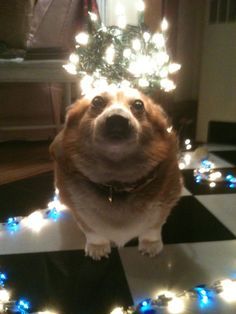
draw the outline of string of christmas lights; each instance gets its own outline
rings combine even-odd
[[[22,216],[18,217],[9,217],[4,223],[0,224],[0,231],[5,231],[5,230],[11,233],[15,233],[24,227],[28,228],[35,232],[39,232],[48,222],[50,220],[57,221],[60,217],[62,212],[66,207],[60,202],[59,197],[59,192],[56,188],[55,194],[52,200],[48,203],[48,207],[45,209],[41,210],[37,210],[31,213],[29,216],[25,217]]]
[[[80,83],[82,94],[88,94],[93,88],[103,91],[115,84],[117,87],[130,87],[139,89],[146,93],[150,93],[156,89],[160,89],[169,92],[175,89],[175,85],[172,77],[180,68],[180,64],[171,62],[166,47],[168,23],[165,18],[161,23],[159,32],[153,34],[149,32],[143,24],[136,26],[127,25],[124,7],[119,2],[116,7],[117,21],[118,26],[106,26],[101,22],[96,14],[90,12],[89,14],[92,25],[90,33],[82,32],[76,35],[76,51],[70,55],[68,63],[63,66],[71,75],[76,75],[81,79]],[[145,7],[143,2],[140,0],[138,10],[143,11]]]
[[[11,298],[11,294],[9,290],[7,290],[5,286],[7,281],[7,277],[6,273],[0,272],[0,313],[8,313],[29,314],[29,313],[36,314],[56,314],[55,312],[49,311],[48,310],[37,312],[31,312],[31,306],[30,302],[26,299],[25,298],[21,298],[18,300],[12,300]]]
[[[165,291],[161,292],[154,298],[145,299],[135,306],[132,306],[126,309],[122,307],[117,307],[112,310],[109,314],[144,314],[142,313],[151,314],[162,314],[160,313],[178,314],[185,313],[186,307],[186,303],[183,299],[187,298],[189,304],[189,300],[196,300],[200,310],[209,306],[219,297],[223,300],[228,303],[236,302],[236,280],[226,279],[223,280],[219,280],[215,282],[210,286],[204,285],[198,285],[189,290],[183,292],[179,294],[176,294],[171,291]]]

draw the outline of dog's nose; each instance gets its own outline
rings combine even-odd
[[[105,124],[106,135],[111,138],[118,139],[120,139],[128,137],[130,133],[131,129],[129,119],[121,115],[117,114],[113,114],[113,115],[107,118]]]

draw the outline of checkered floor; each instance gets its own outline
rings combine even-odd
[[[40,234],[34,234],[24,229],[13,235],[4,231],[0,231],[0,271],[4,270],[8,273],[9,284],[14,290],[14,297],[24,296],[31,301],[33,312],[49,308],[64,314],[109,314],[114,307],[119,305],[125,307],[148,297],[153,297],[159,290],[168,289],[178,292],[202,283],[211,283],[216,280],[226,277],[236,277],[236,188],[231,189],[221,182],[215,188],[211,188],[207,185],[196,184],[193,179],[193,169],[198,165],[198,161],[192,160],[191,164],[183,172],[185,183],[182,198],[170,216],[163,230],[163,237],[165,245],[163,252],[157,257],[153,259],[141,256],[137,250],[137,242],[133,241],[124,248],[118,250],[114,248],[110,258],[96,263],[83,255],[84,238],[67,211],[61,220],[46,226]],[[43,175],[9,184],[0,187],[0,216],[1,222],[11,216],[27,215],[37,208],[44,208],[53,193],[53,176],[51,172]],[[236,146],[230,146],[208,145],[210,153],[210,160],[224,173],[236,173]],[[189,309],[184,313],[217,313],[232,314],[236,312],[236,305],[219,304],[213,310]]]

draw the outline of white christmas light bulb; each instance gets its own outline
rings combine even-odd
[[[186,139],[185,141],[185,145],[187,145],[191,143],[191,140],[190,139]]]
[[[10,293],[5,289],[0,289],[0,303],[5,303],[9,301],[10,299]]]
[[[161,30],[164,32],[167,30],[169,25],[168,24],[167,20],[164,18],[161,23]]]
[[[170,80],[166,78],[167,79],[162,79],[160,82],[161,88],[165,90],[167,92],[174,90],[176,87],[174,83],[172,83],[174,82]]]
[[[139,81],[139,86],[142,87],[148,87],[149,85],[149,84],[148,80],[144,78],[140,78]]]
[[[77,73],[76,67],[75,64],[69,63],[64,65],[63,64],[63,68],[69,73],[73,75],[76,75]]]
[[[124,48],[123,55],[124,57],[128,59],[130,58],[131,54],[132,54],[131,49],[127,48],[125,50]]]
[[[159,33],[155,33],[152,37],[152,42],[159,48],[163,48],[165,45],[165,40],[163,35]]]
[[[176,72],[180,70],[181,66],[180,64],[176,63],[171,63],[168,68],[169,73],[171,74]]]
[[[43,218],[43,214],[39,211],[36,211],[34,212],[24,219],[23,220],[23,224],[24,222],[26,226],[36,232],[38,232],[42,229],[46,222],[47,221]]]
[[[167,53],[160,51],[162,52],[158,52],[155,56],[156,61],[157,65],[162,66],[169,61],[169,55]]]
[[[105,58],[108,64],[113,64],[115,55],[115,50],[113,45],[110,45],[106,50],[105,54]]]
[[[92,88],[93,81],[93,77],[89,75],[86,75],[81,79],[80,86],[83,94],[86,94],[90,92]]]
[[[146,32],[144,32],[143,35],[144,41],[147,42],[149,41],[151,37],[150,33]]]
[[[142,12],[145,10],[145,5],[144,1],[140,0],[138,0],[137,5],[137,11]]]
[[[134,50],[139,51],[141,48],[141,43],[139,39],[134,39],[132,42],[132,46]]]
[[[216,183],[214,182],[212,182],[209,184],[210,188],[214,188],[216,185]]]
[[[113,309],[111,313],[110,311],[110,314],[124,314],[123,308],[119,307],[117,307]]]
[[[90,17],[91,21],[96,22],[98,20],[98,16],[94,13],[92,12],[88,12]]]
[[[169,313],[174,314],[179,314],[184,312],[185,308],[184,303],[180,298],[175,297],[170,301],[168,302],[168,306],[167,306]]]
[[[73,53],[69,56],[69,60],[72,64],[76,64],[74,65],[78,64],[79,60],[79,56],[77,54]]]
[[[227,302],[231,303],[236,301],[236,282],[229,279],[228,279],[221,281],[222,290],[223,290],[219,295]]]
[[[88,34],[84,32],[80,32],[80,33],[76,35],[75,39],[78,44],[83,45],[87,45],[89,40],[89,36]]]

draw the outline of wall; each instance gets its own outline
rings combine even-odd
[[[207,136],[208,122],[212,120],[221,121],[227,121],[236,122],[236,23],[218,24],[208,25],[206,20],[204,40],[200,81],[199,100],[198,114],[197,133],[197,140],[202,141],[207,141]]]
[[[175,101],[197,100],[198,98],[200,68],[201,56],[203,32],[205,12],[205,0],[179,0],[179,4],[177,28],[177,38],[176,61],[182,65],[182,67],[178,75],[177,86],[175,94]]]

